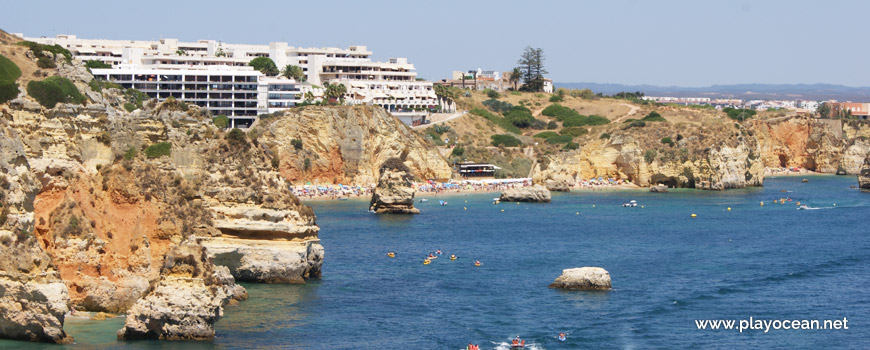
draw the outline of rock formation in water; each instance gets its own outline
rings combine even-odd
[[[668,188],[666,185],[658,184],[656,185],[651,185],[649,189],[650,193],[651,192],[663,193],[668,192]]]
[[[10,128],[6,120],[0,119],[0,337],[23,340],[62,343],[72,342],[72,338],[66,335],[63,328],[65,314],[69,311],[70,300],[67,287],[50,258],[42,249],[33,233],[33,197],[40,186],[36,178],[32,173],[18,134]]]
[[[308,107],[279,112],[276,116],[261,119],[255,127],[264,131],[259,141],[275,151],[275,159],[283,176],[292,182],[351,183],[367,185],[376,183],[380,176],[380,166],[389,158],[400,157],[409,168],[411,175],[421,179],[434,179],[445,180],[451,177],[451,167],[438,152],[400,121],[381,108],[368,106],[342,107]]]
[[[611,277],[608,271],[599,267],[581,267],[563,270],[561,275],[555,279],[553,283],[548,286],[551,288],[563,289],[570,290],[611,290]]]
[[[414,207],[414,198],[415,192],[412,186],[412,176],[409,169],[400,158],[391,158],[384,162],[380,169],[380,176],[370,202],[370,210],[379,214],[385,213],[396,214],[419,214],[420,210]]]
[[[172,248],[166,255],[160,278],[153,290],[145,297],[138,300],[128,313],[124,327],[118,333],[118,338],[124,340],[149,339],[182,340],[210,340],[215,336],[214,325],[223,315],[223,307],[232,299],[245,299],[247,295],[243,288],[235,284],[224,267],[216,268],[209,260],[206,249],[194,241],[186,240]]]
[[[521,187],[504,190],[500,196],[499,200],[505,202],[551,202],[551,192],[545,187],[537,184],[529,187]]]
[[[549,179],[545,181],[545,187],[550,191],[565,192],[569,192],[572,185],[571,181],[566,179],[557,180]]]
[[[870,191],[870,154],[865,159],[862,167],[858,176],[859,188],[865,191]]]

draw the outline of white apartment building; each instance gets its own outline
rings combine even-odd
[[[407,124],[419,124],[438,103],[431,82],[417,80],[415,68],[404,58],[392,58],[385,62],[372,62],[371,53],[365,46],[351,46],[347,48],[302,48],[289,46],[281,41],[265,45],[228,44],[210,40],[201,40],[194,42],[181,42],[176,39],[163,39],[152,41],[81,39],[73,35],[58,35],[53,38],[23,38],[30,41],[67,48],[74,56],[82,60],[98,60],[112,65],[112,69],[92,69],[95,76],[138,89],[158,99],[164,99],[170,96],[208,108],[216,114],[225,114],[242,125],[250,123],[258,114],[269,113],[294,106],[303,100],[308,91],[318,98],[323,94],[324,83],[338,83],[347,86],[345,101],[350,104],[380,105]],[[299,82],[281,77],[267,77],[251,68],[248,64],[255,57],[270,57],[280,69],[287,65],[296,65],[302,68],[307,81]]]

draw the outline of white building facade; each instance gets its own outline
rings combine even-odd
[[[113,66],[109,69],[92,69],[95,76],[143,91],[152,97],[162,100],[170,96],[208,108],[215,114],[224,114],[245,124],[253,121],[256,115],[273,112],[292,107],[305,100],[306,93],[319,99],[323,94],[323,85],[338,83],[346,86],[345,102],[349,104],[379,105],[392,113],[404,122],[412,125],[424,122],[425,118],[438,104],[431,82],[418,80],[414,66],[404,58],[392,58],[385,62],[375,62],[371,60],[372,53],[364,46],[351,46],[347,48],[296,48],[282,42],[275,42],[265,45],[229,44],[208,40],[181,42],[176,39],[162,39],[155,41],[80,39],[73,35],[58,35],[53,38],[23,38],[30,41],[51,45],[57,44],[69,50],[73,56],[82,60],[98,60]],[[247,65],[255,57],[270,57],[279,69],[289,65],[300,66],[305,76],[305,82],[279,77],[267,77]]]

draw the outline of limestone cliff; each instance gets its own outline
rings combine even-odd
[[[40,186],[32,173],[18,134],[4,120],[0,119],[0,258],[0,323],[0,337],[33,341],[67,343],[73,341],[63,330],[64,318],[69,309],[69,297],[68,290],[50,257],[43,251],[33,233],[33,199]]]
[[[411,170],[412,175],[420,179],[448,179],[451,175],[451,168],[439,153],[406,126],[381,108],[369,106],[341,107],[317,107],[309,106],[284,112],[274,117],[261,119],[255,128],[264,130],[259,141],[275,151],[281,174],[292,182],[318,181],[322,183],[350,183],[368,185],[378,182],[380,165],[390,158],[397,157],[404,159]]]
[[[819,119],[810,117],[783,117],[751,122],[762,148],[762,161],[765,167],[800,167],[810,170],[823,173],[857,174],[866,155],[870,154],[870,143],[866,140],[870,132],[870,124],[865,121],[849,120]]]
[[[535,183],[545,183],[549,181],[564,181],[575,182],[580,179],[602,177],[628,180],[639,186],[647,187],[651,184],[665,184],[672,187],[683,187],[716,190],[763,185],[764,166],[754,160],[759,158],[761,152],[751,138],[736,137],[732,144],[720,144],[690,152],[685,148],[645,149],[630,135],[620,135],[606,141],[597,141],[584,145],[580,150],[548,156],[547,166],[534,176]]]
[[[128,313],[124,328],[118,332],[118,338],[124,340],[147,339],[186,340],[209,340],[215,337],[214,324],[223,316],[223,307],[232,299],[246,298],[247,294],[242,287],[236,285],[231,277],[224,279],[221,274],[210,261],[204,247],[194,241],[188,240],[173,247],[166,256],[160,279],[153,291],[136,303]]]

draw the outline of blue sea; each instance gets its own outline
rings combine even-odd
[[[106,321],[68,320],[66,330],[78,340],[74,346],[54,346],[2,340],[0,347],[56,349],[153,348],[340,349],[463,349],[470,341],[484,349],[508,349],[511,338],[521,336],[532,349],[607,349],[870,348],[870,194],[851,189],[856,177],[812,176],[806,184],[797,177],[767,178],[764,187],[724,191],[675,190],[662,194],[633,190],[583,191],[554,194],[552,204],[491,203],[496,194],[448,195],[417,204],[423,213],[415,216],[376,215],[367,212],[367,201],[308,201],[317,214],[326,253],[322,279],[305,285],[245,284],[251,299],[226,309],[213,342],[116,342],[114,333],[123,325],[123,317]],[[747,320],[751,318],[766,320],[848,320],[848,330],[698,330],[695,320],[718,319]],[[611,273],[613,290],[608,292],[567,292],[547,287],[566,267],[601,266]],[[428,265],[421,264],[425,255],[439,249],[445,254]],[[635,199],[641,206],[624,209],[621,204]],[[798,211],[797,201],[818,209]],[[567,342],[557,341],[558,332],[567,332]],[[773,200],[788,197],[793,201],[775,205]],[[386,257],[387,251],[396,251],[396,258]],[[447,206],[438,206],[438,199],[449,201]]]

